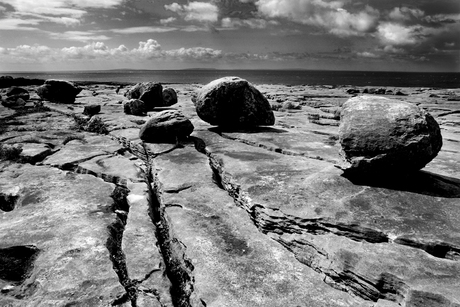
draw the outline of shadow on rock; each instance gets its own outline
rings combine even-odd
[[[417,171],[412,173],[402,174],[378,174],[372,175],[368,174],[364,175],[350,169],[345,171],[342,175],[356,185],[362,185],[389,189],[399,191],[404,191],[437,197],[452,198],[460,198],[460,179],[445,176],[425,171]]]
[[[214,127],[207,129],[210,131],[218,134],[225,133],[245,133],[249,134],[262,133],[284,133],[288,132],[288,131],[281,129],[269,127],[262,126],[240,127],[224,127],[220,126],[218,127]]]

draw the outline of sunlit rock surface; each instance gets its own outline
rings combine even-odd
[[[35,107],[40,97],[32,95],[23,110],[0,107],[1,174],[0,184],[0,306],[346,306],[458,306],[460,302],[460,165],[460,105],[449,98],[460,95],[460,90],[429,90],[386,88],[385,93],[407,93],[397,98],[428,111],[440,125],[444,145],[436,157],[421,170],[388,178],[368,178],[346,174],[342,169],[338,129],[341,107],[351,97],[347,87],[256,85],[272,106],[289,101],[302,108],[281,108],[275,112],[276,125],[241,130],[212,126],[199,118],[191,99],[202,85],[171,84],[177,93],[178,103],[172,107],[189,119],[195,128],[189,137],[173,143],[144,143],[139,137],[139,128],[157,112],[148,112],[145,117],[123,114],[123,102],[127,100],[116,91],[118,86],[87,84],[72,105],[45,103],[44,107]],[[100,119],[109,134],[85,132],[87,118],[82,113],[86,105],[101,105]],[[32,94],[34,86],[26,87]]]

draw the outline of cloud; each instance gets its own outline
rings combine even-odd
[[[170,23],[174,22],[178,19],[174,17],[170,17],[165,19],[160,19],[160,23],[164,25],[166,25]]]
[[[5,19],[0,19],[0,30],[18,30],[16,29],[25,30],[35,30],[38,28],[34,27],[30,27],[31,25],[35,26],[39,24],[41,20],[39,19],[30,19],[8,18],[3,18]]]
[[[100,35],[89,31],[65,31],[67,32],[60,33],[50,32],[49,34],[52,39],[67,40],[77,41],[84,42],[102,40],[108,40],[111,38],[104,35]]]
[[[63,24],[68,26],[78,24],[83,16],[87,13],[89,9],[102,8],[106,9],[115,7],[122,4],[123,0],[43,0],[7,0],[7,4],[15,10],[7,13],[7,18],[17,19],[34,18],[43,22],[50,22]],[[5,0],[0,0],[0,4],[5,2]],[[17,27],[16,29],[21,29],[21,27]]]
[[[212,22],[217,22],[218,18],[218,7],[212,3],[193,1],[185,5],[180,5],[177,3],[173,3],[169,5],[164,5],[165,9],[172,11],[178,14],[182,17],[187,21]]]
[[[390,22],[386,22],[380,24],[377,29],[377,35],[383,44],[388,45],[410,45],[417,44],[421,40],[420,33],[421,26],[405,26],[401,24],[397,23]]]
[[[415,19],[413,18],[418,19],[422,18],[425,14],[422,10],[415,8],[399,7],[395,7],[389,14],[390,19],[397,20],[401,21]]]
[[[226,17],[221,20],[221,26],[225,29],[235,29],[243,27],[248,27],[254,29],[262,29],[266,28],[269,24],[278,24],[274,21],[268,21],[264,19],[256,18],[245,19],[233,18]]]
[[[143,26],[141,27],[135,27],[119,29],[114,29],[110,30],[111,32],[123,34],[146,33],[163,33],[167,32],[176,31],[177,29],[178,28],[170,27],[159,27],[147,26]]]
[[[377,23],[379,16],[379,12],[371,7],[367,6],[359,12],[352,13],[344,9],[345,1],[306,0],[257,0],[256,4],[259,14],[268,18],[281,18],[294,22],[307,25],[311,25],[323,28],[334,34],[347,36],[352,35],[361,35],[374,29]]]
[[[378,58],[381,56],[371,52],[366,51],[364,52],[359,52],[356,54],[360,57],[369,58]]]

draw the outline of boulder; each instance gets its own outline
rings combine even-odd
[[[84,114],[90,116],[92,116],[99,113],[101,110],[101,106],[99,105],[88,105],[84,107],[83,115]]]
[[[164,106],[163,101],[163,89],[161,83],[147,82],[139,83],[130,88],[124,95],[129,99],[138,99],[144,101],[146,107],[146,111],[151,111],[156,107],[160,107]]]
[[[21,98],[24,100],[29,100],[30,97],[29,93],[26,89],[19,87],[12,87],[6,92],[6,96],[8,97],[17,98]]]
[[[347,161],[351,163],[351,169],[364,173],[370,173],[376,171],[380,173],[398,173],[414,171],[421,169],[437,155],[442,145],[442,138],[439,126],[435,119],[428,113],[415,105],[405,102],[381,97],[359,96],[348,100],[343,106],[339,131],[339,141],[342,147],[341,153]]]
[[[158,112],[140,128],[139,136],[143,141],[155,143],[170,142],[175,142],[177,138],[182,139],[188,137],[193,132],[194,128],[193,124],[178,110],[165,110],[167,111]]]
[[[163,91],[162,96],[163,94],[163,105],[166,106],[170,106],[175,104],[178,102],[177,95],[176,91],[172,88],[165,88]]]
[[[62,80],[55,80],[51,79],[45,81],[45,83],[36,90],[41,99],[46,100],[57,103],[71,103],[75,102],[76,97],[81,91],[83,89],[75,85],[71,82]]]
[[[231,127],[241,127],[265,125],[273,125],[275,121],[275,117],[268,101],[254,86],[247,81],[238,77],[225,77],[220,79],[215,80],[204,86],[198,92],[194,103],[199,117],[212,125]]]
[[[124,103],[124,111],[126,114],[130,114],[140,116],[145,115],[145,114],[147,110],[145,102],[141,100],[137,99],[131,99]]]
[[[18,96],[9,96],[11,97],[7,97],[2,100],[2,105],[9,108],[20,108],[25,106],[26,105],[26,101]]]

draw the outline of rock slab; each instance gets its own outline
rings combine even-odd
[[[152,142],[167,142],[174,141],[178,138],[184,138],[189,136],[193,132],[194,128],[193,123],[180,112],[176,110],[166,110],[156,114],[144,125],[140,128],[139,136],[143,141]]]
[[[231,127],[237,127],[267,125],[273,125],[275,121],[274,114],[267,99],[251,84],[246,80],[236,77],[226,77],[215,80],[204,86],[198,92],[195,101],[196,112],[201,119],[213,125]]]
[[[430,114],[416,106],[402,101],[380,97],[360,96],[348,100],[343,106],[339,131],[339,141],[342,148],[341,153],[350,164],[353,169],[366,172],[374,171],[395,172],[415,171],[421,169],[437,155],[442,146],[442,137],[438,123]]]

